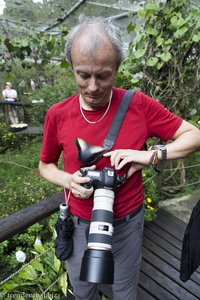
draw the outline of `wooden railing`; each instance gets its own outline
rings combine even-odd
[[[63,201],[62,194],[57,194],[42,201],[26,208],[10,215],[0,220],[0,242],[2,242],[10,238],[16,234],[23,232],[25,229],[34,224],[40,221],[56,212],[59,208],[59,206],[62,202]]]
[[[180,261],[182,245],[182,241],[186,225],[186,224],[168,212],[161,208],[159,210],[157,219],[153,222],[148,222],[145,226],[143,244],[143,255],[140,273],[140,279],[138,289],[138,300],[148,300],[158,299],[163,300],[170,299],[170,300],[174,299],[186,300],[184,299],[196,300],[200,299],[200,270],[198,269],[187,283],[183,283],[179,277]],[[20,233],[28,227],[34,224],[56,212],[63,199],[63,194],[57,194],[11,215],[0,220],[0,242],[8,239],[18,233]],[[50,289],[51,285],[46,288],[42,295]],[[61,299],[67,299],[63,295]],[[68,299],[74,299],[72,296]]]
[[[0,108],[3,112],[5,117],[5,121],[8,125],[10,123],[9,116],[9,107],[11,106],[15,106],[19,109],[17,110],[22,110],[23,120],[21,121],[26,121],[27,116],[26,109],[27,108],[33,106],[33,104],[31,103],[25,103],[17,101],[15,102],[4,101],[0,101]]]

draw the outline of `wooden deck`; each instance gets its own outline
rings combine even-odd
[[[159,210],[157,219],[153,222],[149,223],[145,225],[143,245],[143,256],[140,274],[140,279],[138,289],[138,300],[154,300],[152,299],[161,300],[200,300],[200,267],[191,277],[191,279],[186,282],[182,282],[179,277],[180,261],[183,237],[186,226],[186,224],[164,209],[160,208]],[[63,297],[62,299],[73,300],[73,296]]]
[[[186,224],[164,209],[159,209],[158,218],[153,222],[145,225],[143,245],[143,256],[140,275],[140,280],[138,290],[138,300],[150,300],[154,299],[161,300],[196,300],[200,299],[200,267],[191,277],[191,279],[186,282],[182,282],[179,277],[180,261],[183,237],[186,226]]]

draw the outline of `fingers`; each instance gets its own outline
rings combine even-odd
[[[112,166],[117,170],[119,170],[123,168],[126,164],[131,163],[142,165],[146,165],[145,166],[149,165],[150,157],[153,154],[149,151],[139,150],[123,149],[119,149],[117,150],[111,151],[104,154],[105,157],[110,157],[110,161]]]
[[[142,169],[146,167],[146,165],[136,163],[132,163],[131,166],[127,172],[127,179],[132,176],[135,172]]]
[[[113,166],[116,170],[120,170],[125,165],[128,163],[132,162],[133,160],[132,158],[133,150],[127,150],[123,149],[121,150],[116,150],[108,152],[103,155],[106,157],[110,157],[111,166]]]
[[[92,187],[89,189],[84,187],[83,184],[90,182],[90,178],[88,177],[83,176],[81,172],[79,170],[72,174],[70,182],[70,188],[71,192],[75,197],[80,198],[88,198],[92,195],[93,191],[93,187]],[[84,168],[85,169],[94,169],[97,167],[95,166],[90,166],[92,167]]]

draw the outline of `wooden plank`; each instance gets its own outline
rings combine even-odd
[[[2,106],[7,105],[11,105],[12,107],[12,105],[17,106],[30,107],[34,105],[31,103],[25,103],[17,101],[13,102],[15,101],[11,102],[13,101],[0,101],[0,105],[4,105]]]
[[[145,228],[144,233],[144,237],[147,237],[149,239],[154,243],[158,245],[163,249],[167,249],[168,252],[175,257],[180,260],[181,256],[181,250],[176,247],[161,236],[158,235],[154,232],[153,232],[147,228]]]
[[[142,286],[138,286],[137,295],[137,299],[140,300],[155,300],[156,298],[149,294],[149,292],[143,289]],[[173,300],[172,298],[171,300]]]
[[[164,230],[172,236],[176,238],[178,240],[182,242],[184,234],[183,230],[181,230],[177,228],[169,221],[169,225],[162,221],[164,220],[156,219],[154,222],[154,224],[158,226]]]
[[[179,298],[184,300],[186,299],[191,299],[186,297],[189,293],[192,300],[196,298],[192,298],[197,296],[196,300],[200,298],[200,285],[190,280],[184,283],[180,280],[178,271],[167,263],[152,253],[147,249],[143,247],[143,260],[147,262],[152,265],[155,271],[160,273],[160,277],[156,278],[157,282],[166,289],[172,293],[172,291],[175,296],[177,296],[177,291],[181,292],[181,293],[185,294],[184,298]]]
[[[184,227],[181,223],[176,222],[178,221],[173,220],[173,218],[167,218],[167,216],[163,216],[162,213],[163,212],[160,212],[157,217],[155,221],[153,221],[157,224],[158,221],[163,223],[163,227],[164,225],[166,229],[167,228],[173,229],[180,233],[181,236],[183,236],[185,231],[186,225],[186,223]]]
[[[144,259],[142,261],[141,267],[141,271],[149,277],[160,286],[156,289],[151,289],[151,285],[149,290],[154,296],[155,294],[156,299],[162,300],[166,300],[162,295],[163,290],[165,290],[174,295],[177,299],[184,300],[199,300],[200,295],[197,297],[193,295],[171,279],[164,274],[159,270],[158,270],[150,263]]]
[[[153,299],[162,300],[177,300],[177,298],[172,294],[168,291],[163,288],[155,281],[150,277],[152,276],[147,276],[146,274],[141,271],[140,274],[139,286],[140,288],[144,288],[146,290],[150,297],[153,297]],[[139,299],[137,300],[140,300],[140,298],[138,297]],[[141,300],[143,300],[142,297]],[[146,298],[143,299],[146,300]]]
[[[159,244],[154,243],[149,237],[144,236],[143,244],[143,248],[144,247],[150,251],[159,258],[168,264],[172,268],[176,269],[179,273],[180,275],[180,258],[175,257],[175,256],[168,251],[168,246],[167,244],[166,248],[162,248]],[[190,280],[191,282],[193,281],[197,284],[199,285],[199,290],[200,288],[200,274],[196,272],[195,271]]]
[[[173,236],[169,233],[162,229],[161,227],[154,223],[149,223],[145,225],[145,228],[149,228],[148,229],[164,239],[172,245],[176,247],[177,249],[181,250],[182,248],[182,241],[177,239],[175,236]]]
[[[42,135],[43,133],[43,127],[41,126],[27,125],[29,126],[21,131],[15,132],[12,133],[19,135],[23,134],[30,135]]]
[[[179,229],[185,231],[185,229],[187,224],[178,218],[174,215],[173,215],[169,212],[166,210],[162,208],[159,208],[157,216],[160,219],[162,219],[162,221],[167,223],[168,224],[169,224],[169,220],[175,227],[176,225],[176,228],[181,228]]]
[[[171,254],[169,253],[167,248],[165,249],[161,248],[158,244],[156,244],[146,237],[144,236],[143,244],[145,248],[149,250],[150,252],[154,254],[159,258],[163,260],[165,262],[169,264],[169,265],[177,270],[179,269],[180,261],[180,260],[175,257]]]

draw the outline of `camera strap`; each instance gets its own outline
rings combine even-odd
[[[107,135],[104,141],[103,147],[107,150],[109,150],[113,147],[117,136],[120,129],[122,123],[124,119],[130,103],[132,99],[132,98],[136,91],[127,90],[120,103],[116,113],[113,119],[111,126]]]

